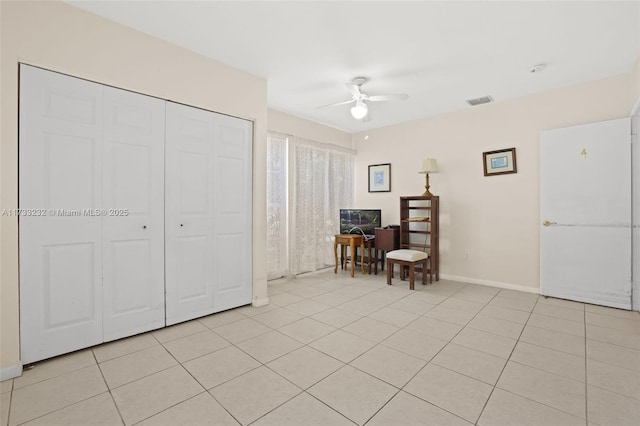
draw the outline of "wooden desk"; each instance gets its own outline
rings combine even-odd
[[[337,273],[338,265],[338,257],[337,250],[338,244],[341,244],[341,257],[342,267],[344,268],[346,260],[345,249],[346,251],[346,245],[349,245],[352,258],[351,265],[351,277],[354,277],[356,252],[356,246],[360,246],[361,250],[361,267],[363,275],[364,273],[364,239],[362,235],[348,234],[336,234],[334,242],[334,250],[335,264],[334,273]]]
[[[399,241],[400,233],[398,228],[375,228],[375,245],[377,250],[381,252],[382,264],[381,262],[382,270],[384,271],[386,251],[390,251],[400,249],[400,243]],[[375,267],[375,272],[377,275],[377,261]]]
[[[368,274],[371,274],[372,264],[374,265],[374,271],[376,275],[377,273],[378,262],[381,262],[381,259],[378,258],[378,251],[376,247],[375,237],[370,237],[369,239],[365,239],[364,243],[364,247],[366,254],[364,258],[365,265],[368,267]]]

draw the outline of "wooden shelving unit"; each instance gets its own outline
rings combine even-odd
[[[426,197],[424,196],[406,196],[400,198],[400,248],[407,249],[418,250],[427,252],[430,256],[428,273],[435,277],[436,282],[439,280],[439,196]]]

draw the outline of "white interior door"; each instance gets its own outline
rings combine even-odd
[[[20,76],[19,207],[26,210],[19,218],[20,260],[20,310],[21,360],[25,364],[102,342],[102,272],[101,217],[78,214],[85,209],[102,209],[102,86],[21,64]]]
[[[252,122],[215,113],[217,138],[214,174],[213,193],[215,198],[214,209],[214,241],[215,251],[214,265],[216,276],[214,298],[215,312],[251,303],[252,291],[252,137]]]
[[[627,309],[631,307],[631,137],[629,118],[541,132],[540,150],[541,236],[541,291],[545,295]]]
[[[164,135],[165,101],[159,99],[109,87],[104,87],[104,156],[103,205],[107,212],[103,219],[103,294],[104,340],[108,341],[162,327],[165,323],[164,295]]]
[[[214,117],[210,112],[169,102],[166,104],[166,169],[165,173],[166,201],[165,235],[166,253],[165,263],[166,273],[166,324],[170,325],[214,312],[213,298],[214,290],[214,258],[213,233],[214,221],[213,206],[214,152],[215,148]]]

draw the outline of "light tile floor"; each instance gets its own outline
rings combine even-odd
[[[294,279],[273,281],[269,285],[270,304],[261,308],[243,307],[37,363],[18,378],[1,383],[1,426],[22,424],[39,425],[139,424],[144,425],[399,425],[640,425],[640,313],[542,297],[527,293],[444,280],[409,291],[408,284],[397,279],[388,287],[384,275],[350,275],[328,271]]]

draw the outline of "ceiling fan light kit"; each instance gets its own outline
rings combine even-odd
[[[358,120],[362,119],[366,116],[368,112],[368,108],[366,104],[362,101],[357,101],[355,105],[351,108],[351,115],[352,115],[354,119],[358,119]]]
[[[350,109],[353,119],[361,120],[368,116],[368,107],[367,102],[375,102],[401,100],[405,100],[410,97],[406,94],[376,95],[369,95],[361,91],[361,86],[368,81],[365,77],[357,77],[350,83],[345,84],[351,93],[352,95],[352,99],[318,107],[329,107],[347,104],[355,102],[355,105]]]

